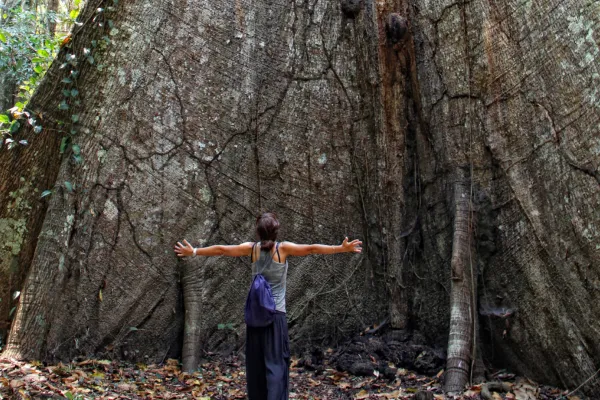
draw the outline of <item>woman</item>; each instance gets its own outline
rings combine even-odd
[[[246,368],[248,395],[250,400],[282,400],[288,398],[289,364],[289,345],[285,303],[286,281],[289,256],[305,256],[311,254],[330,254],[348,252],[360,253],[362,242],[358,240],[349,241],[346,237],[340,246],[331,246],[318,244],[302,245],[286,242],[278,243],[276,240],[280,224],[274,213],[264,213],[256,220],[256,232],[260,242],[250,242],[228,246],[218,245],[201,248],[194,248],[185,240],[174,247],[178,257],[195,256],[251,256],[253,275],[262,274],[270,285],[277,310],[273,323],[265,327],[247,327],[246,344]]]

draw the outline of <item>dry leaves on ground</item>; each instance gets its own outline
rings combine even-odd
[[[245,380],[245,371],[242,363],[236,357],[222,358],[213,357],[208,359],[196,373],[182,373],[178,360],[169,360],[163,365],[130,364],[125,362],[102,360],[90,360],[47,366],[34,362],[29,363],[0,358],[0,399],[64,398],[69,399],[195,399],[203,400],[214,399],[246,399]],[[316,372],[297,367],[297,360],[292,360],[290,371],[290,398],[310,400],[350,399],[361,400],[410,399],[419,391],[430,391],[436,400],[446,399],[441,390],[441,373],[431,377],[418,375],[404,369],[399,369],[394,380],[387,380],[376,374],[371,377],[357,377],[329,368]],[[510,393],[494,393],[494,399],[554,399],[565,393],[556,389],[542,388],[529,380],[517,379]],[[481,386],[473,386],[455,399],[479,399]]]

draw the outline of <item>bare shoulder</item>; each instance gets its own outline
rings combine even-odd
[[[284,241],[279,243],[278,249],[280,257],[285,259],[289,254],[290,256],[290,250],[294,244],[295,243]]]
[[[297,247],[298,245],[295,243],[287,241],[283,241],[285,242],[280,242],[279,246],[279,250],[285,252],[293,249]]]

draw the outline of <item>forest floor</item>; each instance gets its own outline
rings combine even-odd
[[[198,372],[190,374],[182,372],[178,360],[168,360],[162,365],[129,364],[124,362],[104,360],[88,360],[48,366],[33,362],[29,363],[0,358],[0,399],[219,399],[246,399],[244,363],[236,357],[223,358],[208,354]],[[424,399],[446,399],[442,393],[440,380],[442,371],[435,376],[423,376],[398,367],[392,380],[376,373],[368,377],[357,377],[326,366],[316,370],[299,366],[300,360],[293,357],[290,372],[290,399],[411,399],[420,391],[430,392]],[[493,400],[504,399],[526,400],[541,399],[566,399],[565,392],[554,388],[540,386],[528,380],[516,378],[512,374],[501,373],[496,375],[496,379],[506,381],[512,389],[507,393],[492,393]],[[473,386],[455,399],[481,399],[481,386]],[[568,400],[575,400],[579,397],[570,396]]]

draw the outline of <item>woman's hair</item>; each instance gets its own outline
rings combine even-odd
[[[275,244],[277,237],[280,224],[275,213],[270,212],[266,212],[259,216],[256,221],[256,233],[260,240],[262,250],[271,250]]]

